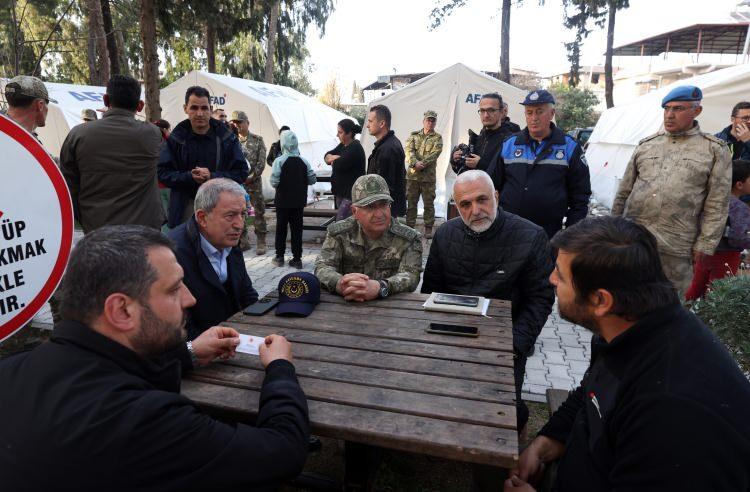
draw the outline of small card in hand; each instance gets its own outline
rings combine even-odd
[[[265,337],[252,336],[248,335],[241,334],[239,335],[240,341],[239,345],[236,347],[236,351],[239,352],[254,355],[259,355],[259,350],[260,346],[264,343]]]

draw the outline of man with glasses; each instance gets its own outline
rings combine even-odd
[[[712,135],[701,132],[696,118],[701,112],[702,91],[696,86],[682,86],[674,89],[661,101],[664,112],[664,129],[640,142],[629,162],[613,203],[612,215],[626,217],[647,228],[656,238],[660,257],[666,275],[683,296],[689,285],[692,277],[692,263],[701,259],[705,255],[712,255],[723,234],[726,224],[731,183],[731,155],[724,141]]]
[[[474,151],[466,157],[457,147],[453,149],[451,157],[451,165],[455,173],[459,174],[470,169],[478,169],[489,173],[498,191],[502,184],[502,170],[496,164],[503,140],[512,134],[511,127],[502,125],[503,111],[503,101],[501,96],[496,93],[483,94],[480,100],[478,111],[482,125],[482,129],[474,146]]]
[[[422,241],[418,232],[392,218],[390,208],[393,201],[386,180],[379,175],[370,174],[358,177],[352,188],[352,216],[328,227],[327,235],[315,265],[315,274],[326,289],[332,293],[337,293],[349,301],[361,302],[385,297],[397,293],[414,291],[419,283],[422,266]]]
[[[743,101],[736,104],[732,110],[730,120],[731,124],[715,135],[720,139],[726,142],[732,155],[732,160],[740,159],[745,160],[750,160],[750,102]]]
[[[547,90],[536,90],[529,93],[522,103],[527,126],[524,130],[513,135],[504,141],[497,164],[503,170],[503,183],[500,192],[500,205],[506,211],[520,216],[542,227],[550,239],[564,226],[569,227],[587,216],[589,199],[591,194],[589,170],[580,146],[573,138],[557,128],[553,122],[555,114],[555,99]]]
[[[35,77],[22,75],[13,78],[6,84],[4,92],[8,107],[5,115],[36,137],[36,127],[45,127],[49,101],[58,102],[51,99],[43,82]]]

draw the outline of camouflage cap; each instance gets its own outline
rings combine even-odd
[[[424,117],[425,119],[430,118],[437,119],[437,114],[435,111],[431,110],[428,110],[424,112]]]
[[[46,87],[42,81],[36,77],[21,75],[13,78],[5,85],[5,94],[8,98],[10,94],[19,95],[42,99],[50,102],[57,103],[57,101],[49,97]]]
[[[357,206],[366,206],[378,201],[385,200],[392,202],[393,200],[390,194],[387,182],[380,175],[374,174],[366,174],[358,178],[355,182],[352,188],[352,205]]]
[[[249,120],[245,112],[236,110],[231,113],[230,121],[249,121]]]
[[[85,109],[81,110],[81,118],[85,121],[93,121],[98,119],[98,117],[96,113],[97,112],[92,109]]]

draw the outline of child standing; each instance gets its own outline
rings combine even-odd
[[[750,192],[750,161],[742,160],[734,160],[732,171],[732,184],[729,207],[727,226],[724,234],[714,254],[710,256],[706,256],[694,264],[694,276],[691,285],[685,294],[686,300],[694,300],[702,297],[707,289],[714,280],[723,278],[729,274],[736,274],[739,268],[741,252],[745,249],[750,247],[750,206],[739,199]]]
[[[281,133],[280,140],[282,154],[273,161],[271,184],[276,190],[275,200],[277,221],[275,240],[276,257],[271,262],[276,266],[283,266],[286,247],[287,225],[291,231],[291,246],[293,258],[289,262],[290,266],[301,269],[303,218],[303,210],[307,203],[307,187],[316,182],[316,176],[308,161],[300,156],[298,148],[298,140],[295,133],[290,130],[286,130]]]

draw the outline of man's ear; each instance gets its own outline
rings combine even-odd
[[[184,104],[183,106],[183,110],[185,114],[188,114],[188,108],[187,104]]]
[[[140,321],[141,308],[138,302],[123,293],[113,293],[105,299],[102,316],[113,329],[124,334],[132,332],[138,328]]]
[[[703,107],[701,106],[699,106],[695,108],[695,117],[699,116],[702,112]]]
[[[208,214],[203,210],[199,210],[195,212],[194,216],[197,223],[201,228],[205,229],[207,226],[207,216]]]
[[[110,108],[110,100],[109,95],[105,93],[102,97],[104,106],[108,108]]]
[[[143,100],[139,100],[139,101],[136,107],[136,113],[140,112],[144,109],[145,105],[145,103]]]
[[[603,317],[609,315],[614,306],[614,299],[612,295],[608,290],[602,289],[598,289],[590,295],[590,301],[594,314],[598,317]]]
[[[495,199],[497,204],[499,205],[499,194],[498,190],[495,190],[494,193]]]

